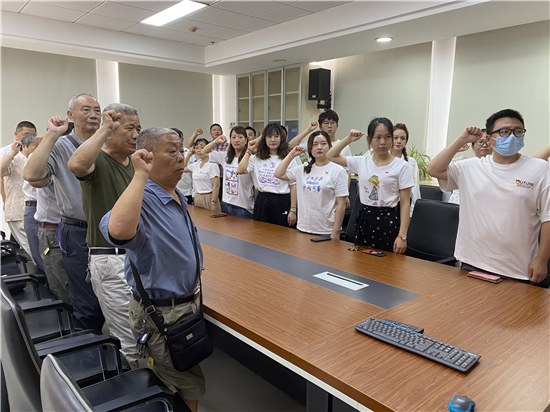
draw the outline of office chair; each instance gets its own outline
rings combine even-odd
[[[436,262],[452,265],[455,261],[454,254],[459,218],[459,206],[453,203],[449,203],[423,199],[417,199],[410,223],[407,236],[407,248],[405,255]]]
[[[122,373],[122,366],[120,352],[120,342],[116,339],[109,336],[99,335],[89,331],[78,332],[67,336],[34,345],[29,334],[24,313],[19,304],[13,300],[4,282],[0,282],[1,302],[0,307],[2,332],[0,336],[0,340],[2,351],[2,363],[11,410],[18,411],[41,411],[39,390],[40,382],[39,378],[42,359],[50,353],[59,356],[63,356],[66,361],[72,365],[71,372],[79,377],[83,383],[96,382],[98,373],[95,369],[100,369],[101,378],[107,374],[107,349],[115,353],[117,364],[117,373]],[[61,301],[33,301],[27,310],[33,312],[40,311],[40,305],[54,306]]]
[[[41,399],[44,412],[55,411],[97,412],[120,411],[163,412],[172,412],[174,394],[164,386],[158,377],[149,369],[136,369],[105,381],[85,388],[80,388],[66,368],[60,360],[49,354],[43,361],[40,381]]]
[[[353,206],[355,201],[355,197],[357,196],[358,192],[358,183],[357,179],[351,179],[349,190],[350,209],[345,211],[344,219],[342,225],[342,229],[340,239],[344,240],[346,230],[350,220]]]
[[[441,201],[443,192],[441,190],[438,186],[424,185],[420,185],[420,189],[421,197],[422,199],[435,200]]]
[[[357,193],[354,200],[352,204],[352,209],[348,223],[345,231],[344,240],[348,242],[355,243],[355,222],[359,213],[363,206],[360,200],[359,194]],[[350,200],[351,203],[351,197]]]

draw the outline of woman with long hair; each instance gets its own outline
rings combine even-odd
[[[223,174],[223,190],[222,194],[226,213],[252,219],[254,203],[252,179],[249,174],[241,175],[237,174],[237,167],[244,156],[247,148],[248,139],[245,128],[241,126],[234,126],[230,132],[230,143],[226,152],[213,151],[214,147],[227,143],[227,138],[222,135],[218,137],[207,145],[201,152],[208,155],[210,162],[220,164]]]
[[[196,140],[192,150],[191,149],[184,159],[184,172],[188,173],[192,173],[194,192],[195,190],[194,202],[194,206],[209,209],[209,210],[221,212],[221,206],[218,196],[220,183],[218,166],[209,162],[209,155],[202,152],[208,141],[202,138]],[[190,158],[194,153],[199,160],[191,165],[188,164]]]
[[[416,160],[408,155],[406,148],[409,138],[409,132],[405,124],[401,123],[394,124],[393,139],[393,146],[391,152],[392,155],[398,158],[403,158],[408,164],[414,181],[414,185],[411,189],[411,208],[410,215],[412,216],[415,203],[417,199],[421,198],[420,191],[420,182],[419,169]]]
[[[329,135],[323,131],[317,131],[310,135],[307,142],[307,150],[309,154],[309,163],[289,169],[292,160],[305,152],[306,148],[296,145],[275,170],[275,177],[296,184],[298,203],[298,216],[297,227],[300,231],[329,237],[338,241],[346,207],[346,199],[348,195],[348,175],[343,167],[331,162],[326,156],[332,145]]]
[[[364,156],[345,157],[340,155],[342,150],[351,143],[360,139],[364,134],[357,130],[351,130],[348,136],[337,144],[328,152],[327,157],[332,161],[342,166],[347,166],[349,171],[359,176],[358,190],[362,207],[354,223],[355,227],[355,242],[380,249],[401,254],[405,252],[407,245],[406,238],[410,217],[410,188],[415,185],[409,167],[403,159],[397,158],[390,153],[393,143],[393,125],[388,118],[375,118],[370,122],[367,132],[367,141],[373,152]]]
[[[250,173],[256,188],[259,192],[254,205],[253,219],[284,226],[292,226],[296,224],[296,187],[275,177],[274,174],[277,167],[290,151],[286,134],[281,126],[273,123],[265,127],[260,138],[250,141],[245,154],[240,162],[237,170],[238,174]],[[299,161],[295,159],[295,165],[300,165]]]

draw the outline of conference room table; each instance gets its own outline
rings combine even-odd
[[[550,411],[550,291],[507,279],[498,284],[467,277],[467,272],[458,268],[391,253],[378,257],[349,249],[353,244],[342,241],[311,242],[314,236],[292,229],[233,216],[213,218],[210,210],[189,207],[189,211],[198,229],[204,257],[203,285],[205,314],[207,318],[301,374],[307,379],[358,410],[365,411],[446,411],[453,395],[465,395],[477,402],[476,411]],[[480,360],[468,373],[461,373],[357,332],[353,327],[369,317],[386,318],[422,327],[425,335],[482,355]],[[314,277],[318,268],[366,286],[357,291]]]

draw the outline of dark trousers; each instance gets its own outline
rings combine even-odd
[[[87,228],[60,223],[59,234],[60,245],[63,252],[63,259],[68,277],[70,298],[73,306],[73,313],[75,320],[75,326],[85,329],[101,330],[104,323],[104,318],[100,308],[98,300],[93,291],[91,283],[86,281],[88,264],[88,249],[86,241]]]
[[[287,219],[290,208],[290,194],[276,194],[265,192],[259,192],[254,205],[253,218],[255,220],[261,221],[283,226],[288,227],[288,223]]]
[[[460,267],[465,270],[472,271],[477,271],[481,272],[502,277],[504,279],[508,279],[544,288],[550,288],[550,274],[543,280],[539,283],[535,284],[527,280],[513,278],[502,275],[478,268],[472,265],[460,261]]]
[[[24,225],[27,238],[32,257],[37,267],[40,271],[44,272],[44,268],[42,262],[41,256],[39,251],[38,234],[38,222],[34,218],[36,211],[36,206],[25,205],[24,221]]]

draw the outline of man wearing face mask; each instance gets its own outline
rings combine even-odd
[[[461,262],[462,268],[490,273],[547,288],[550,284],[547,264],[550,257],[550,165],[543,160],[530,158],[519,153],[524,144],[525,129],[523,117],[516,110],[506,109],[494,114],[486,120],[486,130],[495,153],[481,158],[474,158],[451,164],[452,158],[464,144],[479,141],[483,131],[475,127],[467,127],[456,140],[436,156],[428,165],[428,173],[438,179],[442,190],[460,189],[461,204],[459,226],[454,257]]]

